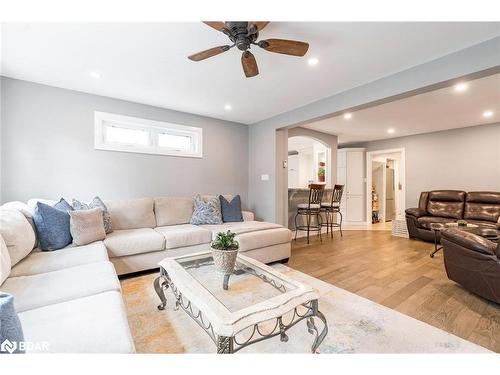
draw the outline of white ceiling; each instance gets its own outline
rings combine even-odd
[[[303,127],[339,136],[339,143],[360,142],[432,132],[443,130],[500,122],[500,73],[490,76],[466,82],[468,88],[462,92],[457,92],[453,86],[417,95],[353,112],[351,119],[346,119],[342,115],[304,125]],[[493,116],[486,118],[481,115],[488,110],[493,112]],[[388,134],[387,130],[391,128],[395,130],[394,134]]]
[[[425,23],[273,22],[261,32],[261,38],[281,38],[307,41],[311,44],[308,54],[303,58],[275,54],[253,48],[261,75],[249,79],[245,78],[242,71],[239,52],[235,49],[202,62],[193,62],[187,59],[189,54],[228,42],[226,36],[201,23],[130,23],[124,24],[58,23],[2,24],[2,74],[6,76],[102,95],[249,124],[262,120],[345,90],[414,66],[500,35],[500,23]],[[314,67],[307,66],[308,57],[317,57],[320,63]],[[101,75],[101,79],[92,79],[88,74],[95,70]],[[228,102],[233,109],[227,112],[224,107]]]

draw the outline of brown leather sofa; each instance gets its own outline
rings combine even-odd
[[[500,229],[500,192],[467,192],[455,190],[437,190],[421,193],[418,207],[406,209],[406,220],[410,238],[417,238],[426,241],[434,242],[434,232],[427,227],[431,223],[442,223],[455,222],[462,219],[468,222],[495,229]]]
[[[441,235],[441,243],[443,246],[445,266],[448,278],[460,284],[466,289],[480,296],[489,300],[500,304],[500,245],[474,234],[450,228],[442,230]]]

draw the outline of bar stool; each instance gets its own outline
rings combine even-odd
[[[331,236],[333,239],[333,227],[340,227],[341,238],[343,236],[342,229],[342,222],[343,218],[340,209],[340,205],[343,192],[344,188],[344,185],[334,185],[334,188],[332,192],[331,199],[329,202],[321,202],[321,212],[325,212],[326,221],[327,222],[321,225],[327,227],[327,235],[329,231],[331,231]],[[338,213],[340,216],[340,223],[334,222],[333,216]]]
[[[297,238],[297,234],[298,230],[307,231],[307,244],[309,244],[309,234],[311,230],[318,231],[319,236],[322,241],[321,235],[322,221],[320,216],[322,199],[325,186],[324,184],[309,184],[309,198],[308,203],[301,203],[297,205],[297,212],[294,218],[295,226],[295,241]],[[297,219],[299,215],[302,216],[306,216],[306,225],[297,225]],[[311,225],[311,219],[314,215],[316,218],[316,225]]]

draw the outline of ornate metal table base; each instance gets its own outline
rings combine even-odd
[[[154,281],[154,288],[161,302],[157,307],[160,310],[164,310],[167,300],[165,296],[165,291],[169,286],[176,299],[176,310],[180,306],[209,336],[216,345],[218,354],[229,354],[234,353],[250,345],[280,335],[281,342],[288,342],[288,336],[285,332],[298,323],[303,320],[307,320],[307,331],[315,337],[310,352],[315,353],[329,331],[325,316],[318,310],[318,300],[316,299],[300,305],[294,308],[292,317],[285,323],[283,316],[276,318],[273,329],[268,332],[263,332],[261,326],[265,323],[269,324],[269,321],[255,324],[253,327],[248,327],[232,336],[222,336],[216,335],[211,324],[203,317],[203,313],[191,304],[174,285],[166,272],[162,268],[160,274]],[[323,324],[323,328],[320,333],[315,323],[314,318],[321,320]],[[238,339],[237,336],[248,336],[244,339]],[[248,331],[249,333],[245,335],[243,331]]]

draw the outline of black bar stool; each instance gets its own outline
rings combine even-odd
[[[333,227],[339,227],[340,229],[341,236],[343,236],[342,229],[342,222],[343,218],[340,210],[340,206],[342,195],[343,195],[344,185],[335,185],[331,195],[331,200],[328,202],[321,202],[321,212],[325,212],[326,221],[327,222],[321,225],[327,227],[327,235],[330,229],[331,232],[331,236],[333,239]],[[338,213],[340,216],[340,222],[334,222],[333,216]]]
[[[309,184],[309,198],[308,203],[301,203],[297,205],[297,212],[294,219],[295,225],[295,241],[297,238],[297,234],[298,230],[307,231],[307,244],[309,244],[309,234],[311,230],[318,231],[319,236],[322,241],[321,235],[322,221],[320,216],[322,199],[325,186],[324,184]],[[299,215],[306,216],[306,225],[297,225],[297,219]],[[316,218],[316,225],[311,225],[311,219],[314,215]]]

